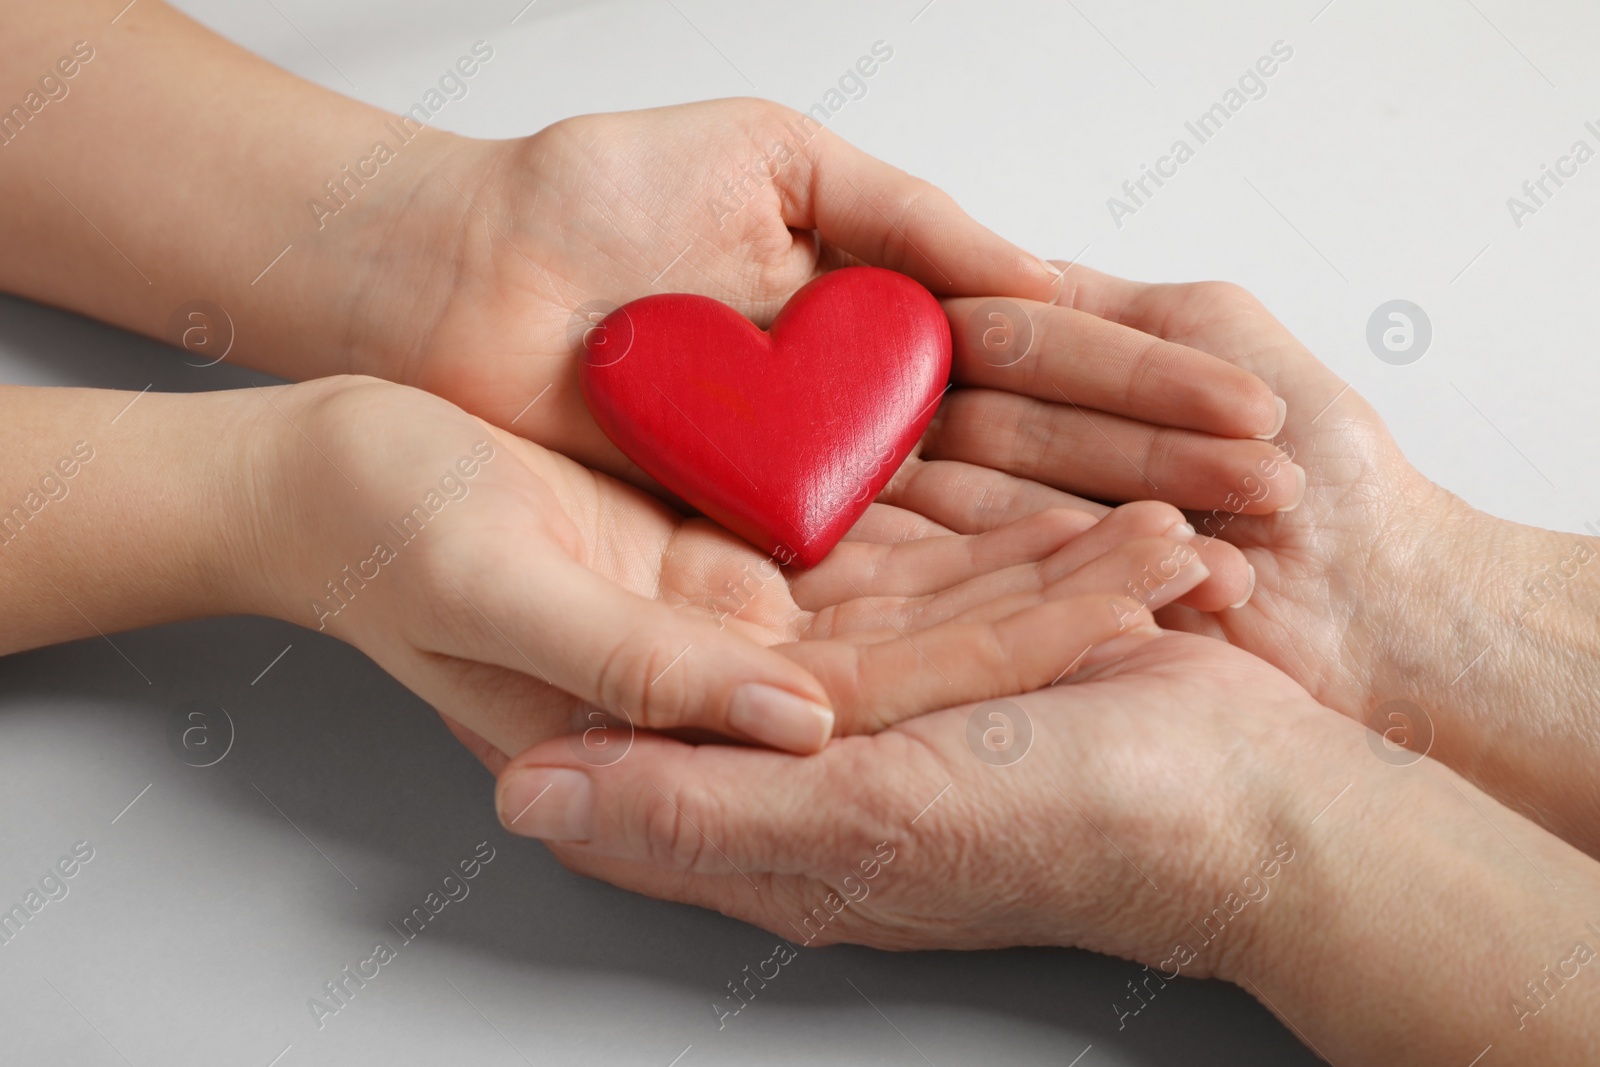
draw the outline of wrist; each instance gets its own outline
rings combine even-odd
[[[1540,1004],[1526,986],[1570,958],[1578,941],[1600,950],[1600,886],[1600,867],[1429,759],[1401,769],[1373,757],[1359,728],[1345,723],[1297,758],[1304,763],[1301,782],[1281,799],[1276,818],[1282,835],[1301,844],[1270,908],[1263,910],[1263,929],[1228,977],[1264,1002],[1325,1057],[1339,1064],[1466,1064],[1491,1044],[1511,1062],[1588,1062],[1600,1044],[1600,967],[1566,979],[1563,1000],[1533,1025]]]
[[[1592,739],[1593,693],[1600,692],[1600,632],[1593,623],[1600,610],[1600,540],[1525,526],[1483,514],[1446,491],[1432,486],[1428,502],[1414,510],[1430,537],[1389,585],[1408,592],[1392,600],[1386,645],[1364,713],[1370,714],[1387,700],[1403,699],[1421,708],[1426,721],[1417,723],[1408,741],[1562,837],[1593,853],[1600,847],[1600,799],[1585,800],[1595,749]]]
[[[364,209],[338,221],[343,234],[328,243],[320,274],[330,279],[329,299],[345,301],[341,345],[345,358],[338,372],[384,379],[442,394],[449,381],[431,381],[428,354],[436,348],[440,324],[473,277],[484,244],[499,240],[493,232],[485,233],[485,217],[503,230],[505,206],[498,191],[509,142],[479,140],[427,129],[387,167],[383,185],[372,188]]]
[[[178,620],[250,610],[250,569],[241,550],[256,504],[240,476],[251,441],[262,433],[257,405],[248,391],[198,394],[129,393],[78,389],[5,389],[7,469],[4,497],[8,522],[0,543],[0,585],[21,623],[6,634],[0,650],[7,651]]]
[[[351,440],[359,452],[367,417],[403,388],[364,376],[338,375],[257,391],[254,429],[235,454],[233,478],[241,521],[233,529],[231,560],[237,610],[316,628],[319,620],[311,606],[326,594],[325,583],[338,578],[340,563],[372,533],[353,518],[366,513],[362,488],[370,473],[353,462]]]

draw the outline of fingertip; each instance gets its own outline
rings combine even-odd
[[[1288,454],[1275,444],[1235,442],[1237,472],[1224,486],[1233,486],[1221,503],[1226,511],[1238,514],[1265,516],[1294,510],[1304,499],[1307,481],[1306,470],[1288,459]]]
[[[1184,513],[1172,504],[1155,500],[1139,500],[1120,505],[1101,519],[1101,523],[1112,523],[1106,530],[1117,529],[1125,538],[1181,536],[1181,532],[1175,534],[1185,523]]]
[[[828,706],[780,688],[762,683],[746,683],[734,689],[729,702],[726,722],[734,730],[759,743],[797,754],[812,754],[824,748],[831,737],[835,723],[835,712]]]
[[[1275,408],[1275,416],[1271,428],[1263,433],[1256,435],[1256,439],[1269,441],[1276,437],[1282,430],[1286,422],[1287,414],[1287,403],[1283,398],[1274,396]]]
[[[574,842],[587,841],[592,836],[594,813],[594,790],[587,773],[569,768],[536,766],[510,769],[496,785],[496,810],[501,824],[509,833],[546,840]]]
[[[1198,543],[1197,549],[1207,560],[1211,577],[1176,602],[1202,613],[1214,613],[1237,606],[1249,599],[1255,585],[1254,568],[1235,545],[1215,539],[1207,539]]]
[[[1236,602],[1229,605],[1229,610],[1238,610],[1247,605],[1252,597],[1257,583],[1257,573],[1255,567],[1247,563],[1248,571],[1248,586],[1243,596]]]
[[[1298,508],[1303,501],[1307,493],[1308,483],[1306,470],[1297,464],[1287,464],[1294,478],[1294,489],[1291,502],[1276,509],[1279,514],[1291,512]]]

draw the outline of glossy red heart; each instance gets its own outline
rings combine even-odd
[[[638,299],[608,314],[586,337],[581,382],[587,403],[601,429],[641,469],[692,506],[785,564],[816,565],[848,531],[902,463],[926,427],[947,384],[951,354],[949,325],[939,302],[917,282],[889,270],[854,266],[826,273],[797,291],[766,332],[716,299],[687,294],[661,294]]]

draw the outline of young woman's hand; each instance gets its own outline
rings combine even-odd
[[[1087,496],[1120,499],[1160,498],[1187,507],[1220,505],[1232,470],[1265,447],[1250,437],[1274,432],[1281,417],[1276,399],[1259,379],[1221,360],[1050,304],[1060,282],[1059,271],[981,227],[941,191],[851,147],[807,116],[765,101],[736,99],[565,120],[519,142],[441,144],[436,167],[420,179],[416,194],[459,225],[431,242],[431,265],[425,278],[384,277],[363,289],[370,309],[361,320],[410,322],[405,332],[364,349],[370,372],[425,387],[494,422],[600,469],[627,476],[630,465],[596,429],[577,390],[578,343],[600,311],[653,292],[689,291],[721,299],[764,325],[802,284],[837,266],[864,262],[906,272],[939,295],[973,298],[947,302],[955,339],[956,381],[981,385],[1015,381],[1004,369],[1021,360],[1025,371],[1039,366],[1038,352],[1055,353],[1054,374],[1027,378],[1036,394],[1079,404],[1083,419],[1046,437],[1038,425],[1007,418],[975,427],[956,409],[946,431],[1028,441],[1045,454],[1074,456],[1074,490]],[[372,258],[387,271],[404,257],[404,226]],[[1091,361],[1069,358],[1087,331],[1101,356]],[[1295,487],[1291,476],[1267,507],[1287,502]],[[1032,299],[981,300],[998,292]]]
[[[919,518],[875,504],[850,540],[810,572],[788,572],[714,524],[681,516],[650,495],[491,426],[431,394],[373,379],[330,378],[291,387],[186,395],[47,389],[0,389],[0,443],[11,460],[0,480],[0,499],[19,502],[0,516],[0,586],[13,607],[0,652],[175,619],[222,613],[270,614],[351,641],[484,744],[502,753],[608,721],[648,730],[692,729],[801,752],[816,751],[834,734],[872,731],[935,707],[1033,689],[1125,652],[1154,633],[1151,610],[1178,601],[1213,608],[1243,593],[1237,578],[1213,577],[1180,512],[1164,504],[1132,505],[1098,521],[1080,511],[1047,511],[981,536],[938,534]],[[925,537],[882,543],[909,522]]]
[[[432,390],[487,421],[637,484],[644,479],[595,427],[576,388],[581,336],[607,307],[655,292],[686,291],[717,298],[764,324],[802,284],[829,268],[863,262],[909,273],[950,302],[958,382],[1014,388],[1005,370],[1024,352],[1023,373],[1048,356],[1054,371],[1018,387],[1049,400],[1069,399],[1082,416],[1049,432],[1036,419],[975,424],[967,396],[952,402],[942,439],[1005,438],[1047,460],[1072,456],[1072,490],[1094,499],[1162,499],[1183,507],[1219,506],[1231,475],[1278,425],[1281,407],[1261,380],[1223,361],[1049,305],[1061,282],[1060,271],[982,227],[940,190],[850,146],[811,117],[763,100],[735,99],[564,120],[524,138],[490,142],[451,135],[308,84],[223,40],[159,0],[144,0],[113,21],[92,0],[64,0],[10,9],[0,22],[0,64],[49,71],[61,48],[97,26],[91,59],[77,64],[68,106],[52,106],[9,148],[0,179],[0,287],[196,348],[193,363],[223,357],[297,380],[354,371]],[[462,92],[486,93],[506,55],[482,41],[451,75]],[[1290,474],[1252,508],[1287,504],[1296,482]],[[1100,357],[1077,359],[1084,330],[1093,335]],[[83,144],[95,145],[95,167],[83,166]],[[954,485],[962,470],[930,472]]]
[[[279,390],[256,480],[270,506],[252,540],[265,579],[256,609],[331,633],[357,645],[450,718],[503,753],[608,719],[649,730],[695,729],[799,752],[817,751],[833,733],[871,732],[934,707],[1031,690],[1127,650],[1153,633],[1150,611],[1180,599],[1215,608],[1246,591],[1239,579],[1213,578],[1178,510],[1154,502],[1125,508],[1100,521],[1076,511],[1046,511],[987,534],[931,536],[889,544],[849,541],[809,572],[788,573],[748,545],[704,520],[686,519],[647,494],[495,428],[430,394],[376,380],[334,378]],[[895,520],[879,505],[862,532]]]

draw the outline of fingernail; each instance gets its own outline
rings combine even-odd
[[[827,744],[834,724],[834,714],[830,709],[781,689],[758,683],[746,683],[735,690],[729,705],[728,720],[730,726],[754,740],[787,751],[806,753],[818,751]]]
[[[1258,435],[1257,439],[1270,440],[1276,436],[1283,428],[1286,422],[1287,406],[1286,401],[1280,397],[1275,397],[1276,407],[1276,418],[1273,428],[1264,434]]]
[[[1229,606],[1231,611],[1244,607],[1251,599],[1255,590],[1257,581],[1257,572],[1253,565],[1249,565],[1249,584],[1248,589],[1243,598],[1236,603]]]
[[[592,833],[592,786],[586,773],[563,768],[533,768],[517,772],[508,778],[500,791],[499,814],[503,827],[518,835],[556,841],[587,841]]]
[[[1196,535],[1196,531],[1192,524],[1185,521],[1174,526],[1168,530],[1167,535],[1172,538],[1177,540],[1184,541],[1192,540]]]
[[[1293,511],[1303,502],[1307,488],[1307,476],[1304,468],[1296,464],[1291,464],[1296,476],[1296,494],[1292,503],[1277,509],[1279,513],[1285,513]]]

